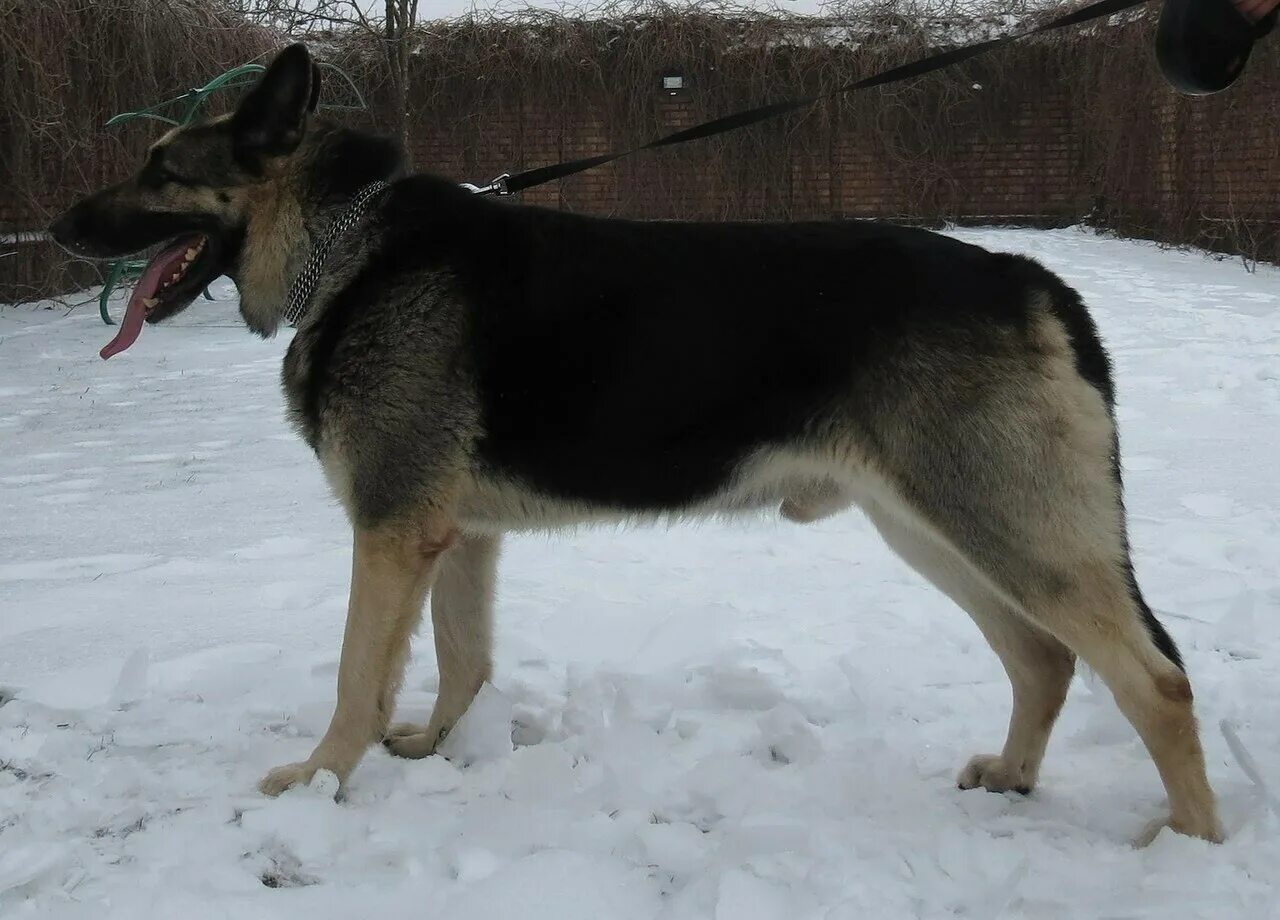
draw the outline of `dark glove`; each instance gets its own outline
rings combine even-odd
[[[1275,10],[1258,22],[1250,22],[1234,6],[1230,0],[1165,0],[1157,33],[1157,59],[1166,80],[1179,91],[1191,95],[1203,95],[1217,92],[1231,85],[1243,71],[1254,42],[1272,30],[1280,10]]]

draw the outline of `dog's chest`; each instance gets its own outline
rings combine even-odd
[[[312,336],[298,332],[286,352],[282,367],[281,384],[286,404],[287,415],[294,428],[313,450],[319,450],[320,428],[318,412],[308,410],[308,389],[311,384],[311,354]]]

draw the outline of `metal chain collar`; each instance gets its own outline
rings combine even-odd
[[[296,327],[304,314],[312,294],[322,274],[325,262],[334,246],[348,231],[361,221],[370,202],[390,186],[386,181],[378,180],[363,187],[356,193],[347,210],[336,219],[313,248],[302,270],[294,280],[289,291],[283,316],[288,324]]]

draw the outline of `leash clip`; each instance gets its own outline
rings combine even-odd
[[[483,195],[495,195],[499,197],[506,197],[512,194],[508,187],[507,182],[510,178],[510,173],[503,173],[484,186],[479,186],[469,183],[461,183],[461,186],[474,194]]]

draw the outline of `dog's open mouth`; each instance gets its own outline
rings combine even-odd
[[[177,239],[152,258],[145,268],[131,295],[117,335],[99,352],[102,358],[107,359],[128,349],[139,337],[144,321],[155,322],[174,314],[189,304],[222,271],[214,252],[216,246],[211,237],[201,234],[192,234]]]

